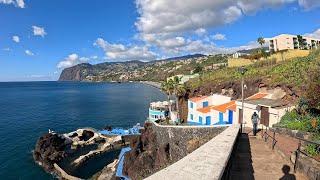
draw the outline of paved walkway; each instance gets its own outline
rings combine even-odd
[[[303,174],[297,173],[293,174],[293,165],[288,161],[284,159],[281,155],[274,151],[259,137],[255,137],[251,134],[244,134],[240,135],[235,151],[235,156],[232,161],[231,169],[230,174],[232,179],[237,179],[254,180],[252,179],[261,180],[268,180],[287,179],[294,180],[293,177],[297,180],[308,180]],[[283,167],[290,167],[290,171],[287,175],[282,172]],[[262,136],[259,134],[260,137]]]

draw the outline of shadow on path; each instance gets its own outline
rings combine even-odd
[[[279,179],[282,180],[296,180],[296,178],[294,174],[290,174],[289,171],[290,173],[290,166],[286,165],[283,165],[282,170],[282,172],[285,174]]]
[[[249,139],[248,134],[244,133],[239,135],[234,149],[230,160],[228,165],[228,169],[226,173],[224,175],[222,179],[227,180],[237,180],[241,179],[246,180],[254,180],[254,172],[252,164],[252,159],[250,143]]]

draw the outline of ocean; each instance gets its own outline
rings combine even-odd
[[[143,124],[148,115],[148,111],[149,103],[153,101],[165,100],[166,96],[162,92],[155,88],[150,86],[138,83],[96,83],[74,82],[0,82],[0,89],[0,175],[0,179],[53,179],[53,176],[47,173],[33,161],[32,151],[38,138],[50,129],[59,133],[63,133],[72,131],[82,127],[92,127],[97,129],[101,129],[108,125],[115,127],[129,128],[138,123]]]

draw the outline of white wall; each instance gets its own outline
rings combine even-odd
[[[290,107],[278,108],[277,109],[273,108],[269,108],[269,127],[273,127],[271,126],[277,123],[280,122],[282,116],[288,111],[290,111],[294,109],[294,106]],[[257,105],[255,105],[244,103],[244,109],[243,113],[244,115],[243,119],[243,123],[246,123],[245,127],[250,127],[254,126],[252,124],[251,118],[254,112],[257,112],[260,118],[261,116],[261,111],[258,111],[257,109]],[[235,119],[238,124],[239,114],[239,109],[241,109],[241,102],[237,101],[236,104],[237,105],[236,112],[236,117]],[[262,125],[259,125],[259,127],[262,127]]]
[[[227,103],[231,101],[231,97],[229,97],[222,95],[216,94],[212,94],[214,95],[210,96],[211,100],[211,104],[214,105],[219,105]]]

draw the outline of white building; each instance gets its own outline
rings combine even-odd
[[[280,122],[281,118],[287,111],[291,111],[294,107],[294,106],[287,105],[283,102],[281,98],[275,98],[274,94],[260,92],[258,93],[253,95],[244,100],[244,107],[242,111],[242,101],[240,100],[236,101],[236,119],[239,121],[236,123],[241,123],[241,122],[245,123],[246,128],[247,127],[252,127],[252,122],[251,118],[254,112],[256,111],[260,118],[260,127],[262,126],[266,127],[270,127],[274,124]]]
[[[154,102],[150,103],[149,110],[149,115],[148,119],[152,121],[163,120],[167,119],[167,118],[173,121],[176,121],[176,117],[175,113],[176,107],[175,101],[172,100],[168,101],[170,102],[166,101],[160,102],[162,101]]]
[[[219,125],[232,124],[234,123],[235,115],[236,108],[235,101],[231,101],[231,98],[226,96],[216,94],[212,94],[214,95],[208,96],[195,97],[188,100],[188,120],[187,120],[189,124],[208,125]]]
[[[191,75],[177,75],[167,78],[167,80],[168,82],[171,78],[172,80],[176,77],[178,77],[180,80],[180,84],[183,84],[193,78],[195,78],[199,76],[199,74],[195,74]]]
[[[236,52],[232,54],[233,58],[238,58],[242,56],[251,55],[247,53]]]
[[[299,44],[298,38],[297,35],[283,34],[270,38],[268,38],[269,44],[269,50],[274,52],[283,50],[294,49],[315,49],[319,47],[320,47],[320,39],[313,38],[305,36],[301,37],[303,38],[303,44]]]

